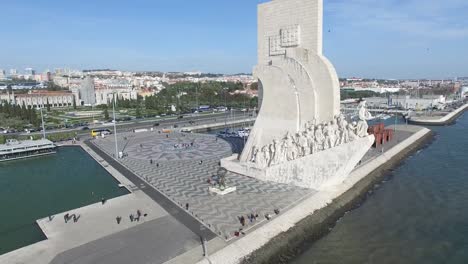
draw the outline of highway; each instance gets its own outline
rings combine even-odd
[[[176,124],[178,129],[186,127],[220,122],[241,120],[249,118],[249,113],[237,111],[233,111],[232,114],[228,112],[204,114],[197,114],[183,115],[183,119],[178,116],[170,116],[154,119],[141,119],[124,122],[119,122],[116,124],[117,132],[131,131],[135,129],[154,127],[156,129],[166,129],[173,128]],[[85,135],[89,134],[91,129],[100,129],[105,128],[113,130],[113,123],[104,123],[106,124],[92,125],[88,126],[90,130],[85,130],[81,127],[70,129],[66,129],[46,130],[46,134],[50,134],[68,132],[77,132],[78,135]],[[8,135],[23,135],[27,136],[34,135],[39,135],[43,133],[41,132],[27,133],[24,132],[20,133],[5,134]],[[156,126],[155,124],[160,124]]]

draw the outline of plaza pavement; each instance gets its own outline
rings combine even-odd
[[[123,166],[152,186],[175,204],[184,209],[187,203],[189,204],[188,213],[195,218],[207,228],[223,239],[230,240],[240,228],[244,232],[257,225],[266,222],[265,214],[274,215],[274,210],[278,209],[283,212],[303,199],[317,192],[316,191],[270,182],[262,182],[255,179],[232,173],[228,173],[226,177],[228,186],[235,186],[237,191],[224,196],[219,196],[209,192],[207,180],[211,176],[217,173],[220,159],[232,155],[231,146],[222,139],[218,139],[213,135],[170,133],[172,134],[162,134],[155,132],[146,132],[142,133],[125,133],[118,136],[119,151],[125,152],[126,157],[117,161]],[[113,135],[108,137],[95,139],[91,142],[112,157],[115,152],[115,144]],[[251,213],[260,215],[256,221],[251,222],[247,220],[247,225],[243,227],[240,223],[238,217],[243,215],[246,219]],[[186,149],[173,148],[177,144],[190,144],[194,142],[193,146]],[[149,160],[153,160],[152,165]]]

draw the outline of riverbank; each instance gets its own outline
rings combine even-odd
[[[417,125],[438,126],[443,126],[453,124],[457,118],[461,116],[468,108],[468,103],[463,105],[455,110],[442,117],[438,116],[431,116],[411,117],[408,121],[409,123]]]
[[[381,181],[387,171],[396,166],[409,155],[427,143],[432,137],[431,131],[425,128],[413,126],[397,126],[397,129],[412,132],[411,136],[400,142],[377,157],[369,160],[354,170],[346,181],[339,186],[320,192],[305,200],[295,207],[275,218],[267,224],[215,253],[209,257],[199,262],[200,264],[217,263],[284,263],[296,255],[303,244],[309,242],[314,241],[326,234],[336,221],[355,206],[377,182]]]

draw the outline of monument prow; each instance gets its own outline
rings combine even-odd
[[[222,166],[231,171],[263,180],[285,183],[310,188],[321,188],[344,179],[361,159],[373,143],[374,138],[367,135],[366,111],[364,102],[360,107],[364,111],[358,124],[352,126],[340,112],[340,101],[339,80],[333,65],[322,55],[323,31],[323,0],[276,0],[258,5],[258,64],[254,69],[254,76],[258,79],[261,98],[261,107],[257,119],[242,153],[239,158],[229,158],[221,161]]]

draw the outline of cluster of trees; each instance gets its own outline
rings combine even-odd
[[[243,83],[233,82],[212,82],[200,83],[182,82],[165,86],[167,87],[156,95],[145,98],[145,105],[146,109],[152,109],[158,112],[163,113],[167,112],[171,105],[176,106],[178,112],[188,112],[200,105],[221,106],[233,107],[242,108],[240,107],[251,108],[257,106],[258,102],[258,98],[252,98],[243,94],[230,94],[237,90],[243,90],[244,88]]]
[[[47,90],[50,91],[57,91],[68,90],[68,89],[58,85],[53,82],[48,82],[47,85]]]
[[[356,99],[372,97],[379,96],[381,95],[372,91],[359,91],[345,90],[341,89],[340,91],[341,95],[341,100],[352,99]]]
[[[15,124],[15,128],[23,128],[17,126],[30,124],[35,127],[39,127],[40,123],[36,110],[34,108],[28,107],[24,104],[21,108],[19,105],[13,105],[8,102],[0,103],[0,113],[4,119],[12,119],[21,120],[22,122]]]

